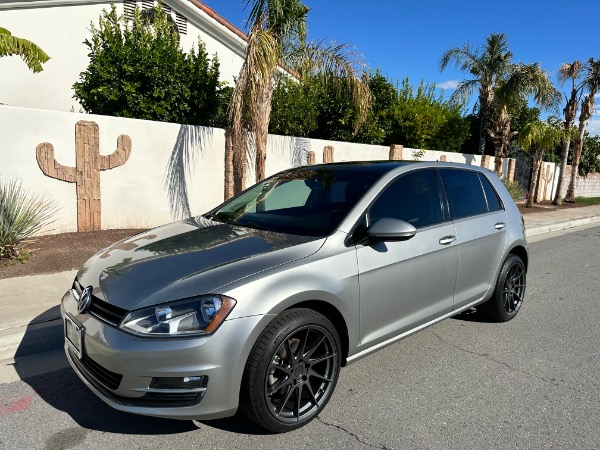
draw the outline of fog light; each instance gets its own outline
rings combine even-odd
[[[202,389],[206,388],[208,380],[208,376],[188,376],[186,377],[163,377],[153,378],[150,387],[156,389]]]

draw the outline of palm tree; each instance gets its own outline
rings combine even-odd
[[[518,133],[511,130],[511,117],[508,110],[523,98],[532,97],[536,104],[543,108],[550,108],[555,107],[560,99],[560,94],[549,79],[548,73],[543,70],[538,63],[530,64],[517,63],[511,66],[509,72],[504,79],[500,80],[495,89],[491,110],[490,126],[488,130],[489,135],[494,144],[495,152],[495,171],[500,177],[503,158],[507,156],[511,139]]]
[[[16,55],[20,57],[35,74],[43,70],[42,64],[47,62],[50,58],[45,52],[34,43],[22,38],[15,37],[6,29],[0,27],[0,57]]]
[[[466,103],[478,89],[478,97],[480,124],[479,146],[479,153],[484,154],[489,115],[497,85],[509,74],[512,66],[512,54],[509,50],[508,41],[505,33],[487,35],[485,44],[475,49],[468,44],[464,44],[463,47],[455,47],[448,50],[442,55],[439,65],[442,71],[452,62],[456,68],[471,74],[473,78],[461,81],[451,97],[451,101]]]
[[[564,192],[563,185],[563,180],[566,168],[571,139],[571,135],[570,131],[573,127],[584,85],[584,81],[577,82],[580,78],[584,67],[580,61],[576,60],[572,63],[565,63],[560,66],[558,72],[558,81],[562,87],[569,79],[571,91],[570,96],[565,95],[566,105],[563,110],[564,118],[564,129],[569,131],[566,136],[563,142],[560,158],[560,167],[557,185],[557,189],[553,203],[557,205],[562,205]]]
[[[570,180],[565,200],[565,202],[575,203],[575,189],[579,168],[579,164],[583,147],[583,140],[586,126],[588,121],[593,114],[595,105],[595,96],[600,88],[600,59],[589,58],[585,66],[586,75],[584,79],[584,84],[588,91],[588,94],[584,96],[581,106],[581,111],[579,119],[578,135],[575,144],[572,161],[572,168]]]
[[[305,79],[312,78],[333,86],[339,86],[339,80],[343,81],[344,86],[359,111],[356,122],[360,124],[365,121],[370,103],[370,94],[367,83],[362,80],[357,71],[356,57],[346,46],[334,44],[327,46],[323,42],[307,43],[306,17],[309,10],[300,0],[246,0],[246,4],[251,6],[249,17],[249,31],[247,41],[246,57],[237,79],[230,106],[231,141],[233,156],[233,193],[239,193],[244,187],[248,138],[254,139],[256,151],[255,173],[257,182],[265,177],[265,162],[272,97],[275,77],[277,73],[296,78],[301,84]]]
[[[566,136],[566,132],[556,117],[549,117],[546,122],[536,121],[527,123],[520,132],[518,140],[520,145],[525,148],[534,149],[532,175],[529,190],[529,194],[525,206],[529,208],[533,206],[533,202],[537,186],[541,164],[545,150],[555,148]]]

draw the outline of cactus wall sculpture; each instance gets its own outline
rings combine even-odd
[[[54,146],[47,142],[39,144],[36,148],[36,156],[39,167],[47,176],[71,183],[76,183],[77,205],[77,221],[78,231],[101,230],[100,171],[112,169],[124,164],[129,158],[132,144],[129,135],[120,135],[117,140],[117,148],[111,155],[100,155],[99,148],[99,127],[97,123],[89,121],[78,121],[75,126],[75,137],[76,163],[75,167],[64,166],[56,161],[54,157]]]

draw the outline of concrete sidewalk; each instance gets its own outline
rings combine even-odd
[[[5,279],[0,280],[0,309],[5,312],[0,318],[0,362],[63,346],[63,326],[58,305],[63,294],[71,287],[76,271],[58,273]],[[575,227],[596,222],[600,225],[600,205],[586,207],[572,208],[524,215],[527,237]]]

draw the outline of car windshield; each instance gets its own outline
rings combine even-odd
[[[328,168],[323,167],[294,169],[280,173],[267,179],[226,203],[222,207],[205,216],[211,219],[226,223],[289,234],[324,237],[332,233],[355,205],[382,174],[394,167],[372,169],[374,166],[341,165]]]

